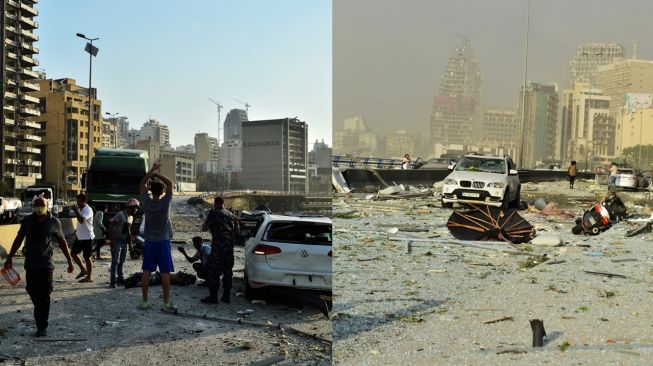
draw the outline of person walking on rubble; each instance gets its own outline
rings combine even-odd
[[[55,241],[67,260],[68,265],[67,272],[72,273],[74,269],[72,260],[67,243],[63,234],[60,221],[48,211],[47,199],[40,197],[34,197],[33,201],[34,207],[34,213],[28,216],[23,220],[4,264],[5,269],[12,269],[12,259],[25,239],[24,253],[25,257],[24,266],[26,273],[26,289],[34,306],[34,314],[37,330],[34,336],[39,337],[47,336],[47,332],[51,295],[53,288],[53,272],[54,268],[53,253],[53,248]]]
[[[224,201],[222,197],[216,197],[214,201],[214,207],[209,213],[205,221],[202,226],[202,231],[210,231],[212,237],[211,248],[211,254],[208,259],[207,264],[207,278],[209,289],[209,295],[205,298],[201,299],[202,302],[217,304],[220,284],[220,276],[222,275],[223,294],[220,300],[225,303],[230,303],[230,293],[232,286],[234,259],[234,249],[235,235],[238,230],[237,217],[224,207]]]
[[[158,268],[161,274],[163,297],[163,303],[160,309],[167,312],[175,312],[176,308],[170,301],[170,273],[174,272],[171,250],[172,228],[170,220],[170,207],[173,196],[173,181],[157,172],[161,165],[155,162],[151,169],[141,180],[140,189],[142,207],[147,217],[147,224],[143,233],[145,240],[143,252],[142,277],[142,302],[139,307],[144,310],[149,308],[148,295],[150,273]],[[151,192],[152,198],[148,194],[148,187]]]
[[[127,201],[124,209],[117,213],[113,218],[109,227],[109,231],[111,252],[110,281],[110,287],[115,288],[116,284],[124,284],[123,266],[126,258],[127,248],[132,246],[132,241],[131,228],[133,221],[133,217],[140,203],[137,199],[133,198]]]
[[[570,189],[573,189],[575,180],[576,179],[577,171],[576,161],[571,161],[571,163],[568,169],[568,173],[570,186]]]
[[[94,234],[93,229],[93,211],[87,203],[87,199],[85,194],[81,193],[76,196],[77,204],[72,207],[74,215],[77,220],[77,227],[75,235],[75,240],[71,252],[72,258],[81,270],[76,279],[82,279],[78,282],[83,283],[93,282],[92,275],[92,254]],[[78,255],[82,252],[86,268]]]
[[[108,210],[108,206],[96,206],[96,211],[93,220],[93,227],[95,247],[93,249],[96,255],[96,260],[102,260],[101,253],[101,249],[106,243],[106,232],[107,230],[103,223],[104,219],[104,215]]]
[[[615,187],[616,185],[616,180],[617,176],[618,168],[617,164],[615,162],[611,162],[611,164],[609,168],[609,181],[608,188],[610,189]]]

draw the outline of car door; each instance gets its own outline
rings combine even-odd
[[[597,167],[595,171],[595,180],[598,185],[608,185],[609,175],[609,171],[605,168],[601,167]]]

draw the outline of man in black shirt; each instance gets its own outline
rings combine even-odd
[[[4,265],[7,269],[12,268],[12,259],[25,238],[25,261],[24,266],[26,273],[26,289],[34,305],[34,315],[37,327],[36,337],[42,337],[47,335],[47,331],[50,303],[50,297],[53,287],[53,271],[54,267],[53,254],[53,246],[56,241],[68,262],[68,273],[72,273],[74,268],[67,244],[62,231],[60,221],[47,210],[47,199],[37,196],[34,201],[34,213],[23,220]]]

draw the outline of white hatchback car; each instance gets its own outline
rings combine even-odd
[[[245,296],[249,299],[254,298],[258,289],[265,287],[287,287],[314,290],[332,291],[332,220],[327,217],[316,217],[265,215],[257,231],[245,244]]]
[[[520,196],[520,182],[514,162],[508,157],[491,156],[471,154],[467,154],[458,161],[455,166],[448,167],[453,171],[443,180],[442,201],[442,207],[451,208],[454,203],[472,203],[489,205],[503,208],[507,208],[512,204],[514,208],[519,204]]]

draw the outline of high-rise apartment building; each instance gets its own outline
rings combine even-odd
[[[217,138],[208,136],[208,133],[196,133],[194,139],[194,144],[196,156],[196,160],[199,162],[204,161],[214,161],[218,160],[218,142]]]
[[[195,169],[195,154],[183,151],[167,150],[162,150],[160,158],[161,168],[161,174],[170,178],[180,187],[179,183],[189,183],[193,184],[196,182]]]
[[[601,66],[598,69],[597,87],[603,91],[603,95],[610,97],[610,116],[620,116],[620,112],[624,105],[623,100],[626,93],[653,93],[653,61],[648,60],[628,59],[616,61],[610,64]]]
[[[245,188],[304,193],[308,191],[308,166],[307,139],[308,125],[296,118],[286,118],[273,120],[250,121],[242,126],[242,164],[241,183]]]
[[[345,118],[343,130],[333,130],[333,152],[338,155],[344,155],[349,154],[355,156],[374,156],[378,153],[379,137],[368,128],[363,118],[359,116]]]
[[[242,139],[231,139],[223,142],[219,150],[218,161],[218,172],[224,173],[229,175],[242,171]]]
[[[315,164],[317,168],[331,168],[331,163],[332,149],[323,141],[325,140],[320,141],[316,140],[311,151],[309,153],[309,162]]]
[[[473,54],[470,40],[465,38],[462,47],[456,48],[454,55],[450,57],[447,67],[442,76],[439,93],[434,100],[433,111],[431,117],[431,143],[471,145],[474,141],[474,131],[478,131],[480,117],[478,113],[482,95],[482,78],[478,61]]]
[[[39,158],[40,150],[37,145],[41,140],[41,126],[36,121],[40,114],[39,107],[39,99],[29,94],[40,90],[36,80],[41,76],[31,68],[40,65],[35,56],[40,51],[34,44],[40,38],[34,33],[39,24],[33,19],[39,14],[35,8],[36,0],[1,0],[0,16],[2,28],[2,39],[0,39],[0,55],[2,75],[0,98],[2,102],[2,111],[0,123],[0,135],[2,142],[0,149],[0,175],[11,189],[22,189],[42,179],[42,163]]]
[[[481,115],[481,123],[483,135],[479,141],[480,145],[484,146],[496,151],[515,157],[517,152],[519,131],[519,119],[517,115],[517,108],[511,107],[488,106],[482,108]]]
[[[248,118],[246,110],[238,109],[231,109],[228,113],[223,124],[224,128],[224,135],[223,140],[227,140],[240,139],[242,132],[242,123],[248,121]]]
[[[76,84],[75,79],[64,78],[60,79],[48,79],[39,81],[39,91],[31,94],[40,100],[41,115],[38,120],[44,130],[41,146],[45,168],[45,175],[44,180],[50,182],[57,182],[62,194],[72,197],[81,191],[81,177],[88,164],[88,143],[89,139],[88,114],[89,89]],[[96,92],[93,88],[93,111],[92,126],[93,130],[91,152],[103,146],[100,117],[102,102],[95,97]]]
[[[580,169],[592,169],[595,165],[604,162],[614,155],[615,132],[614,127],[614,118],[609,114],[610,97],[604,95],[600,89],[594,88],[588,83],[575,83],[572,89],[563,89],[560,148],[559,154],[564,165],[575,159]]]
[[[397,130],[391,134],[387,136],[386,145],[386,153],[388,157],[401,158],[407,153],[415,158],[415,142],[418,138],[415,136],[409,134],[404,130]]]
[[[570,77],[571,85],[578,83],[588,83],[592,86],[596,87],[596,83],[598,79],[598,67],[604,65],[609,64],[625,57],[625,52],[624,47],[616,43],[588,43],[576,47],[574,55],[570,61]]]
[[[138,138],[140,140],[151,140],[157,143],[161,146],[166,146],[170,145],[170,134],[168,126],[162,124],[158,121],[154,119],[150,119],[144,123],[140,130]]]
[[[558,106],[559,101],[557,85],[553,84],[546,85],[534,82],[530,82],[524,95],[523,86],[520,95],[520,112],[523,105],[524,107],[524,121],[522,139],[520,139],[520,145],[521,156],[517,156],[518,164],[524,168],[534,168],[539,161],[545,163],[557,161],[559,153],[556,148],[557,144]]]
[[[102,121],[102,147],[107,148],[116,148],[120,147],[120,143],[119,130],[116,120],[112,119],[106,120],[106,119]]]

